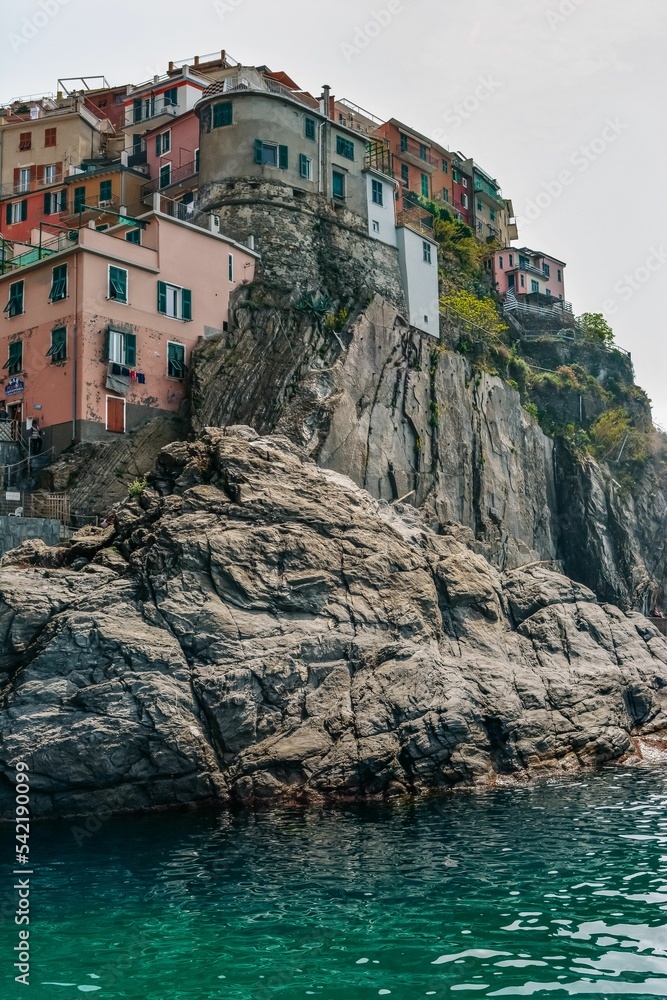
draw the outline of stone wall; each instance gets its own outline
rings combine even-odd
[[[334,206],[322,197],[305,193],[284,184],[253,178],[240,178],[205,184],[200,191],[202,208],[220,216],[222,233],[244,243],[251,234],[262,259],[256,273],[266,281],[302,290],[320,289],[336,300],[357,299],[366,292],[377,292],[396,305],[405,306],[396,248],[370,238],[362,218],[341,206]]]
[[[48,545],[59,545],[62,525],[60,521],[55,519],[26,517],[0,516],[0,557],[12,549],[16,548],[29,539],[40,539]]]

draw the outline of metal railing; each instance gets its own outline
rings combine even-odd
[[[166,189],[192,177],[196,177],[198,173],[196,160],[171,169],[169,183],[162,185],[160,176],[155,177],[141,187],[141,197],[143,198],[157,191]]]
[[[179,114],[178,104],[166,99],[163,95],[151,96],[137,98],[141,103],[141,107],[130,105],[126,110],[126,119],[123,127],[126,128],[147,122],[164,115],[175,117]]]

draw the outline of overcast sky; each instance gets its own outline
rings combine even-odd
[[[616,332],[618,343],[632,352],[638,381],[652,397],[656,421],[667,428],[665,297],[667,282],[667,133],[665,128],[667,4],[664,0],[316,0],[164,0],[160,3],[124,0],[2,0],[0,66],[2,99],[54,91],[58,77],[103,73],[111,83],[138,82],[166,70],[167,62],[224,48],[238,61],[286,70],[303,88],[319,94],[322,83],[383,119],[394,116],[472,157],[499,181],[519,217],[520,243],[566,260],[566,295],[577,311],[604,311]]]

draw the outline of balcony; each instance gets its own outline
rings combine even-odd
[[[71,249],[72,245],[78,242],[79,236],[78,232],[50,224],[41,224],[55,231],[55,233],[41,232],[39,243],[35,244],[14,242],[0,238],[0,275],[12,272],[65,250]]]
[[[397,226],[405,225],[414,230],[431,238],[433,237],[433,227],[434,219],[431,213],[423,207],[413,198],[407,196],[402,199],[401,207],[397,209],[396,222]]]
[[[476,194],[480,194],[488,199],[493,203],[494,207],[497,206],[506,212],[506,205],[499,188],[494,188],[477,175],[474,179],[474,189]]]
[[[164,95],[157,95],[138,99],[136,105],[126,108],[126,118],[123,130],[135,133],[147,130],[172,120],[179,115],[179,107],[170,99],[165,99]]]
[[[159,176],[153,178],[141,187],[141,196],[142,200],[150,196],[157,191],[170,191],[170,196],[179,192],[172,190],[181,186],[187,187],[192,186],[192,182],[198,177],[198,165],[195,160],[175,168],[172,168],[169,183],[165,185],[161,185],[161,180]]]
[[[544,280],[548,280],[548,277],[542,269],[524,258],[520,258],[518,265],[513,269],[516,271],[523,271],[530,275],[538,277]]]
[[[105,210],[114,213],[119,212],[121,206],[119,197],[112,197],[108,199],[101,199],[97,196],[90,196],[82,206],[73,198],[69,199],[65,208],[59,215],[61,222],[66,223],[78,222],[85,223],[92,219],[96,219],[105,214]]]
[[[406,144],[405,140],[399,143],[398,147],[395,154],[399,159],[405,162],[417,167],[427,173],[434,173],[441,164],[441,159],[433,154],[426,145],[424,151],[421,144],[415,140],[408,139]]]

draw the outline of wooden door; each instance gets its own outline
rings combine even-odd
[[[107,396],[107,410],[106,427],[107,431],[115,433],[125,433],[125,399],[121,397]]]

